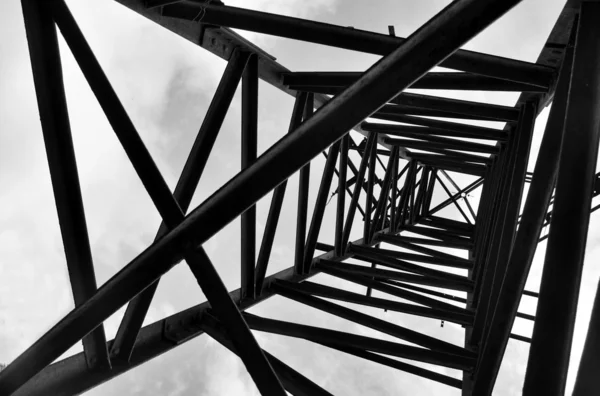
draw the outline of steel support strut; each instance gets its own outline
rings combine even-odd
[[[600,25],[600,3],[583,1],[581,5],[564,138],[560,156],[554,205],[542,277],[523,395],[562,395],[565,388],[587,237],[594,177],[600,137]]]
[[[537,246],[537,242],[546,214],[547,207],[553,192],[558,168],[559,155],[563,137],[564,125],[569,93],[573,55],[573,47],[571,42],[566,50],[554,98],[542,140],[530,187],[527,196],[520,224],[515,238],[514,249],[510,257],[490,326],[490,331],[485,342],[475,379],[473,391],[476,394],[491,394],[514,321]],[[573,40],[576,35],[572,33]]]
[[[56,29],[46,6],[37,0],[25,0],[22,4],[38,106],[54,195],[68,270],[75,306],[81,305],[95,293],[97,288],[75,156],[71,134],[68,111],[63,83],[62,69]],[[100,326],[82,339],[87,363],[90,369],[94,368],[105,369],[110,368],[110,363],[103,326]]]
[[[256,266],[256,286],[257,290],[262,290],[264,277],[265,277],[275,236],[288,181],[285,181],[276,187],[273,193],[261,244]],[[307,102],[307,93],[298,93],[292,113],[289,129],[289,133],[293,132],[296,127],[302,122],[302,118]]]
[[[243,75],[242,86],[242,133],[241,144],[242,148],[241,159],[241,167],[243,169],[249,166],[256,160],[257,154],[258,100],[258,55],[252,54],[249,58]],[[241,287],[243,298],[255,298],[255,281],[256,239],[256,206],[252,206],[241,215]]]

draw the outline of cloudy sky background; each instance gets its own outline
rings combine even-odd
[[[3,185],[0,203],[0,361],[7,364],[73,308],[72,299],[37,110],[20,4],[18,0],[7,0],[0,18],[0,179]],[[226,62],[111,1],[72,0],[67,2],[169,186],[173,189],[223,71]],[[107,280],[152,242],[160,219],[66,46],[60,41],[71,124],[98,284]],[[133,394],[138,395],[252,395],[258,392],[239,360],[205,335],[87,393],[91,395]],[[458,395],[457,390],[295,339],[256,333],[263,347],[334,394],[381,394]],[[406,37],[446,5],[449,1],[378,1],[376,7],[369,3],[332,0],[305,1],[239,0],[226,3],[385,33],[388,25],[394,25],[398,36]],[[468,44],[465,48],[534,62],[565,1],[527,0]],[[276,57],[279,62],[293,71],[326,70],[362,71],[374,63],[379,57],[250,33],[239,32]],[[237,92],[193,201],[194,207],[240,170],[240,96]],[[145,323],[150,323],[205,300],[186,265],[179,265],[163,278]],[[259,154],[286,133],[294,99],[261,81],[259,111]],[[384,338],[392,338],[276,296],[251,311],[261,315]],[[592,263],[599,253],[600,234],[592,217],[572,359],[571,389],[600,272]],[[204,246],[229,289],[239,288],[239,221],[233,222]],[[297,187],[297,176],[291,177],[269,268],[270,274],[293,264]],[[529,346],[511,339],[495,393],[509,396],[521,390]],[[438,321],[362,308],[365,312],[458,344],[463,340],[462,328],[448,324],[442,328]],[[435,92],[440,95],[511,105],[518,95],[510,93]],[[538,290],[545,247],[542,242],[526,289]],[[312,164],[309,212],[310,216],[324,161],[321,157]],[[332,243],[335,199],[328,206],[320,241]],[[270,194],[258,204],[257,243],[260,243],[270,200]],[[547,115],[547,108],[538,119],[531,158],[535,157]],[[319,281],[363,293],[365,289],[320,275]],[[114,337],[123,309],[105,323],[108,338]],[[529,337],[532,324],[518,318],[513,332]],[[535,314],[535,299],[524,297],[520,311]],[[456,371],[421,365],[456,377]],[[458,219],[458,213],[450,209],[445,213]],[[76,345],[67,354],[79,352],[82,346]],[[437,202],[446,197],[436,193]]]

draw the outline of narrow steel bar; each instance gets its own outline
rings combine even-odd
[[[314,253],[318,237],[321,227],[324,213],[327,202],[327,196],[329,192],[337,159],[341,144],[341,140],[339,140],[330,147],[329,152],[324,169],[316,200],[305,247],[304,258],[303,273],[310,273]]]
[[[438,169],[434,168],[431,171],[431,175],[427,189],[426,198],[424,204],[424,211],[423,215],[426,216],[430,214],[431,208],[431,203],[433,196],[435,187],[435,183],[437,175]]]
[[[316,250],[318,250],[328,252],[336,250],[334,249],[336,248],[332,245],[326,244],[321,242],[317,242],[316,245]]]
[[[388,199],[390,191],[392,179],[395,172],[394,161],[396,161],[398,154],[398,148],[393,148],[391,156],[389,158],[387,168],[381,188],[378,202],[373,218],[372,228],[371,226],[368,242],[372,240],[376,232],[381,230],[386,226],[386,222],[387,214],[386,215]]]
[[[399,236],[387,234],[378,234],[378,240],[384,242],[403,248],[412,250],[433,257],[444,259],[448,259],[463,262],[467,265],[472,265],[472,261],[450,254],[420,246],[413,243],[404,236]]]
[[[46,5],[38,1],[24,0],[22,6],[38,108],[48,163],[67,267],[75,306],[80,306],[96,292],[97,288],[84,208],[71,132],[63,79],[61,61],[56,28]],[[105,328],[101,325],[82,339],[87,366],[92,370],[109,370],[111,365],[106,344]]]
[[[428,184],[431,171],[431,167],[425,166],[422,173],[421,178],[420,184],[416,201],[416,208],[415,215],[418,220],[423,214],[423,205]]]
[[[443,240],[430,239],[415,237],[411,237],[402,235],[402,239],[409,242],[421,245],[437,246],[456,249],[464,249],[464,250],[468,249],[472,246],[472,242],[468,242],[464,243],[460,242],[457,243],[449,241]]]
[[[436,131],[442,131],[447,136],[462,137],[480,139],[505,141],[508,137],[507,132],[502,130],[491,128],[472,125],[468,124],[445,121],[430,118],[397,114],[379,112],[372,115],[373,118],[377,118],[388,121],[398,122],[415,126],[427,127],[429,128],[422,128],[425,133],[432,128]],[[406,126],[400,125],[371,123],[371,129],[375,124],[379,130],[383,130],[393,131],[397,128],[401,130],[406,130]],[[419,131],[413,127],[412,131]]]
[[[398,184],[399,180],[402,175],[408,168],[408,164],[405,166],[400,174],[398,173],[399,161],[399,155],[396,155],[393,162],[393,175],[391,183],[391,203],[389,211],[390,215],[390,224],[389,228],[392,230],[397,230],[397,215],[396,211],[398,198]]]
[[[528,92],[546,92],[547,89],[533,85],[483,76],[479,74],[456,72],[429,72],[422,77],[411,86],[411,88],[418,89],[451,90],[505,91]],[[315,89],[322,88],[337,89],[345,87],[353,83],[360,76],[360,72],[292,72],[283,74],[283,84],[296,88],[303,89],[313,88]]]
[[[515,0],[482,2],[477,0],[465,0],[449,6],[406,40],[403,45],[378,62],[342,94],[330,100],[312,117],[268,150],[250,167],[232,179],[197,208],[175,229],[143,252],[100,288],[94,296],[81,306],[76,308],[47,332],[0,373],[0,392],[9,395],[111,315],[124,304],[155,281],[184,257],[174,248],[185,244],[196,246],[202,244],[253,204],[317,155],[325,148],[343,136],[350,129],[451,54],[458,48],[519,2]],[[440,44],[439,36],[449,38]]]
[[[439,111],[447,117],[481,119],[492,121],[503,121],[510,122],[518,120],[518,109],[512,107],[448,98],[438,97],[405,92],[394,98],[390,103],[418,108]],[[420,82],[429,75],[427,74],[418,81]],[[417,88],[414,84],[411,88]]]
[[[531,343],[531,338],[526,337],[512,333],[511,333],[509,337],[510,338],[523,342],[527,343]]]
[[[340,147],[339,164],[338,189],[338,196],[336,216],[335,235],[335,250],[337,256],[343,256],[346,250],[343,241],[343,236],[345,203],[348,161],[349,141],[349,135],[345,135],[342,139]]]
[[[409,218],[409,223],[411,224],[415,224],[416,222],[416,218],[415,213],[416,215],[415,204],[415,197],[418,186],[417,181],[416,183],[417,177],[417,172],[413,173],[413,178],[410,185],[410,210],[408,214]],[[424,173],[424,167],[420,167],[421,174]]]
[[[403,262],[402,259],[407,260],[436,265],[442,265],[456,268],[469,269],[472,267],[472,262],[470,261],[459,258],[448,258],[436,256],[434,257],[428,255],[408,253],[394,250],[382,249],[377,249],[361,246],[351,245],[349,250],[359,257],[367,256],[374,259],[381,260],[385,260],[390,262],[390,264],[397,261],[403,265],[411,265],[413,264]],[[440,275],[446,274],[445,272],[431,269],[432,273],[441,272]],[[448,273],[448,276],[459,276]],[[461,276],[459,277],[462,279],[467,279]],[[405,271],[409,271],[411,270],[403,269]],[[425,270],[428,271],[429,267]]]
[[[495,382],[508,340],[521,299],[521,294],[537,298],[537,294],[524,289],[525,285],[537,246],[537,241],[554,188],[563,136],[569,93],[573,55],[573,42],[569,43],[565,53],[546,127],[541,143],[531,182],[514,244],[515,248],[511,254],[491,323],[489,333],[482,354],[473,389],[483,393],[490,393]],[[570,41],[574,40],[577,23],[575,22]]]
[[[455,246],[461,246],[465,248],[470,248],[473,244],[473,240],[464,237],[449,233],[449,232],[436,229],[428,228],[418,226],[408,225],[403,226],[403,230],[418,234],[432,238],[434,238],[451,243]]]
[[[397,217],[399,221],[398,227],[403,227],[406,222],[407,210],[409,199],[411,192],[412,181],[417,168],[417,162],[413,160],[409,162],[409,166],[408,171],[405,178],[404,185],[401,192],[401,196],[397,211]]]
[[[600,330],[600,284],[597,289],[586,338],[578,370],[573,392],[572,396],[582,396],[596,394],[600,391],[600,380],[598,376],[597,369],[600,365],[600,342],[599,338]]]
[[[438,164],[438,166],[444,166],[451,165],[451,169],[447,170],[455,170],[461,173],[466,173],[478,175],[480,176],[485,173],[486,166],[492,165],[495,156],[490,156],[473,154],[462,151],[457,151],[454,149],[446,149],[438,147],[429,147],[418,150],[427,150],[430,153],[417,153],[421,155],[424,163]],[[464,169],[470,169],[465,172],[460,172],[461,164],[465,164]],[[416,154],[411,152],[411,155]],[[443,154],[440,156],[436,154]],[[442,162],[437,160],[442,160]]]
[[[430,137],[426,137],[422,135],[414,138],[423,139],[421,140],[390,138],[385,138],[384,141],[393,146],[397,146],[422,150],[435,149],[435,148],[447,150],[449,149],[462,151],[483,153],[486,154],[494,154],[498,152],[498,148],[494,146],[474,143],[452,139],[446,139],[442,142],[434,140],[441,140],[441,138]]]
[[[398,121],[404,124],[393,124],[387,123],[365,122],[361,123],[361,128],[366,131],[371,131],[380,133],[384,133],[391,136],[412,137],[418,138],[439,139],[461,138],[478,139],[490,141],[505,141],[507,137],[506,133],[498,133],[494,130],[489,131],[485,130],[473,131],[460,129],[453,125],[449,127],[445,124],[440,124],[436,122],[431,123],[430,121],[440,121],[421,117],[403,116],[398,116]]]
[[[458,158],[447,156],[417,153],[411,152],[410,157],[422,164],[457,172],[481,177],[485,174],[487,167],[482,164],[468,163]]]
[[[422,220],[423,224],[438,228],[447,230],[452,233],[458,234],[469,238],[473,237],[474,233],[475,226],[471,224],[447,218],[437,216],[433,215],[426,216]]]
[[[276,232],[285,194],[287,185],[287,180],[285,180],[274,189],[269,210],[263,234],[263,238],[261,244],[256,264],[256,289],[262,292],[263,283],[267,270],[273,245]],[[291,133],[301,124],[303,115],[308,106],[307,98],[308,94],[304,92],[299,92],[296,98],[289,125],[288,134]]]
[[[467,303],[467,299],[453,295],[441,292],[437,292],[437,291],[416,286],[406,283],[399,282],[393,281],[382,281],[387,284],[388,284],[405,289],[413,290],[418,292],[432,295],[438,297],[462,303]],[[471,312],[470,310],[466,312]],[[454,306],[452,307],[459,308]]]
[[[301,168],[299,174],[299,183],[297,211],[296,240],[295,238],[295,255],[294,266],[297,274],[301,273],[304,260],[304,253],[306,237],[306,232],[308,213],[309,185],[310,179],[310,162],[309,162]],[[308,93],[304,117],[306,119],[311,116],[314,110],[314,95]]]
[[[321,260],[320,263],[328,268],[336,269],[353,274],[362,275],[374,279],[391,279],[404,282],[420,284],[434,287],[445,288],[460,291],[469,291],[473,289],[472,285],[467,282],[461,280],[449,279],[441,277],[425,276],[416,274],[391,270],[385,270],[377,268],[371,268],[359,265],[344,263],[343,265],[328,261]],[[364,261],[371,261],[363,257]],[[320,267],[323,272],[326,271]]]
[[[279,36],[379,55],[387,55],[399,46],[405,44],[408,39],[363,31],[357,29],[338,26],[306,20],[244,9],[198,2],[197,7],[204,9],[203,22],[223,26]],[[459,50],[453,55],[441,62],[440,66],[538,86],[547,88],[553,73],[553,69],[534,64],[495,56],[463,50]],[[505,8],[510,8],[517,3],[511,2]],[[192,18],[197,15],[197,11],[189,14]],[[493,1],[490,5],[498,6]]]
[[[255,330],[304,339],[314,342],[338,345],[345,347],[349,346],[368,350],[389,355],[462,370],[472,368],[475,360],[470,357],[455,355],[372,338],[328,329],[260,317],[245,313],[244,316],[250,327]]]
[[[294,283],[286,281],[277,281],[276,283],[303,293],[356,304],[413,315],[452,322],[464,325],[472,325],[473,315],[459,313],[454,311],[450,312],[441,309],[426,307],[369,296],[364,295],[311,282]]]
[[[367,156],[369,158],[368,163],[368,175],[367,180],[366,193],[365,214],[363,224],[363,240],[368,241],[371,236],[372,208],[373,210],[374,199],[373,195],[376,173],[376,162],[377,152],[376,147],[378,145],[374,144],[370,152],[365,151],[364,156]]]
[[[241,158],[241,166],[242,170],[253,164],[257,157],[258,100],[259,100],[258,83],[258,55],[252,54],[249,58],[242,79],[242,130],[241,145],[242,149]],[[254,205],[241,214],[241,289],[243,298],[249,298],[254,299],[256,294],[255,283],[256,239],[256,206]]]
[[[526,319],[526,320],[535,321],[535,317],[534,315],[524,314],[526,313],[517,312],[515,316],[519,318]]]
[[[438,145],[431,145],[432,148],[436,147],[440,148],[476,152],[487,154],[496,154],[500,151],[500,147],[489,144],[475,143],[462,139],[458,139],[439,136],[445,132],[426,127],[397,125],[389,124],[382,124],[363,122],[360,127],[367,131],[382,133],[392,136],[396,136],[405,137],[413,139],[421,139],[417,143],[424,141],[438,143]],[[388,138],[389,144],[397,144],[401,145],[409,140],[404,139]]]
[[[587,236],[600,133],[600,29],[597,22],[600,18],[600,3],[583,1],[581,5],[566,123],[566,128],[560,156],[554,205],[536,315],[524,388],[524,395],[540,394],[555,395],[564,393],[567,374]],[[559,295],[555,290],[562,290]]]

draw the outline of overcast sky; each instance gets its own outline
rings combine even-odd
[[[0,178],[3,186],[0,202],[0,362],[10,362],[74,307],[72,299],[41,132],[19,0],[6,0],[0,18]],[[225,66],[224,61],[111,1],[68,0],[68,4],[167,182],[173,189]],[[62,39],[61,50],[69,112],[98,285],[106,281],[152,242],[160,219]],[[91,395],[255,395],[256,389],[238,358],[204,335],[87,393]],[[263,347],[334,394],[354,395],[375,394],[459,395],[458,390],[314,345],[306,341],[255,333]],[[367,2],[327,0],[306,1],[238,0],[226,3],[385,33],[388,25],[395,25],[396,35],[406,37],[450,2],[440,0],[414,1],[410,0]],[[565,1],[559,0],[526,0],[466,46],[470,49],[534,62]],[[277,58],[280,63],[293,71],[364,71],[379,57],[249,33],[240,32]],[[237,92],[191,206],[197,205],[240,170],[240,96]],[[145,323],[150,323],[205,300],[195,280],[184,264],[175,268],[162,279]],[[256,314],[389,339],[393,338],[276,296],[251,311]],[[286,133],[294,99],[261,81],[259,109],[259,152],[263,152]],[[590,263],[599,255],[600,238],[596,218],[592,217],[574,346],[569,390],[581,351],[600,269]],[[229,290],[239,287],[239,221],[233,222],[204,245]],[[290,179],[269,268],[271,273],[293,265],[297,187],[297,175]],[[520,392],[528,353],[528,345],[511,339],[494,394],[511,395]],[[460,345],[464,337],[462,328],[433,320],[361,308],[365,312]],[[439,94],[513,106],[517,94],[435,92]],[[320,241],[332,243],[335,200],[328,205]],[[321,157],[312,165],[309,212],[310,216],[324,161]],[[527,288],[538,290],[545,245],[541,243]],[[257,241],[259,245],[270,200],[270,194],[258,204]],[[531,158],[535,157],[547,115],[547,108],[538,119]],[[107,338],[113,338],[124,310],[118,312],[105,323]],[[320,275],[315,280],[363,293],[365,289]],[[518,318],[514,332],[529,337],[532,325]],[[535,314],[535,300],[525,296],[520,311]],[[457,371],[421,365],[459,378]],[[457,211],[449,208],[446,215],[459,219]],[[82,351],[78,343],[68,354]],[[357,226],[354,235],[358,239],[361,230]],[[458,178],[462,186],[470,179]],[[437,202],[446,197],[436,193]]]

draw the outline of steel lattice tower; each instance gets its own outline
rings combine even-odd
[[[509,337],[531,343],[524,395],[564,395],[590,212],[592,198],[600,193],[595,172],[600,133],[600,2],[568,0],[536,64],[459,49],[520,1],[516,0],[456,0],[407,38],[227,6],[218,1],[116,0],[125,6],[220,57],[228,63],[174,192],[170,191],[77,24],[63,0],[21,0],[41,121],[71,285],[76,307],[0,373],[0,395],[73,395],[82,393],[204,333],[239,356],[262,395],[324,395],[331,394],[260,347],[251,330],[300,338],[462,390],[463,395],[491,395]],[[64,38],[163,221],[153,244],[97,289],[65,99],[57,32]],[[383,56],[366,72],[291,72],[259,48],[230,29],[234,28]],[[191,200],[240,80],[242,89],[242,171],[189,213]],[[400,339],[401,343],[248,314],[244,311],[276,294]],[[141,327],[161,277],[180,262],[188,265],[209,301],[146,326]],[[259,78],[296,98],[288,134],[257,159],[258,82]],[[266,277],[267,268],[288,179],[299,172],[296,250],[288,269]],[[228,292],[202,245],[238,216],[241,220],[241,288]],[[465,328],[465,345],[456,345],[331,302],[341,301],[460,324]],[[575,387],[575,395],[597,395],[600,318],[600,302],[596,303]],[[496,105],[403,92],[408,88],[522,92],[514,107]],[[338,184],[334,245],[323,244],[318,237],[334,175]],[[536,116],[551,102],[551,109],[534,172],[526,172]],[[524,289],[538,241],[549,238],[539,294]],[[327,156],[313,213],[308,213],[310,162],[324,152]],[[272,199],[260,250],[255,252],[256,202],[272,191]],[[365,295],[309,281],[320,272],[368,288]],[[114,340],[106,341],[102,322],[126,304],[127,310]],[[462,370],[463,381],[395,359],[399,358]],[[532,339],[510,333],[516,316],[535,321]],[[517,312],[522,295],[539,298],[535,317]],[[502,130],[446,120],[450,118],[506,122]],[[355,216],[363,217],[362,239],[348,241]],[[459,209],[465,221],[446,218],[439,211],[453,204]],[[52,363],[80,339],[84,352]],[[460,189],[451,174],[475,175],[475,181]],[[449,196],[443,203],[432,205],[433,188],[442,188]],[[482,195],[476,208],[471,205],[466,194],[480,188]],[[441,247],[467,251],[468,259],[447,253]],[[364,135],[364,140],[355,142],[349,133],[352,129]],[[381,180],[374,170],[378,161],[386,171]],[[348,155],[353,150],[361,156],[355,165]],[[438,64],[454,72],[430,72]],[[391,298],[372,296],[373,289]],[[467,298],[457,297],[454,292],[466,292]]]

